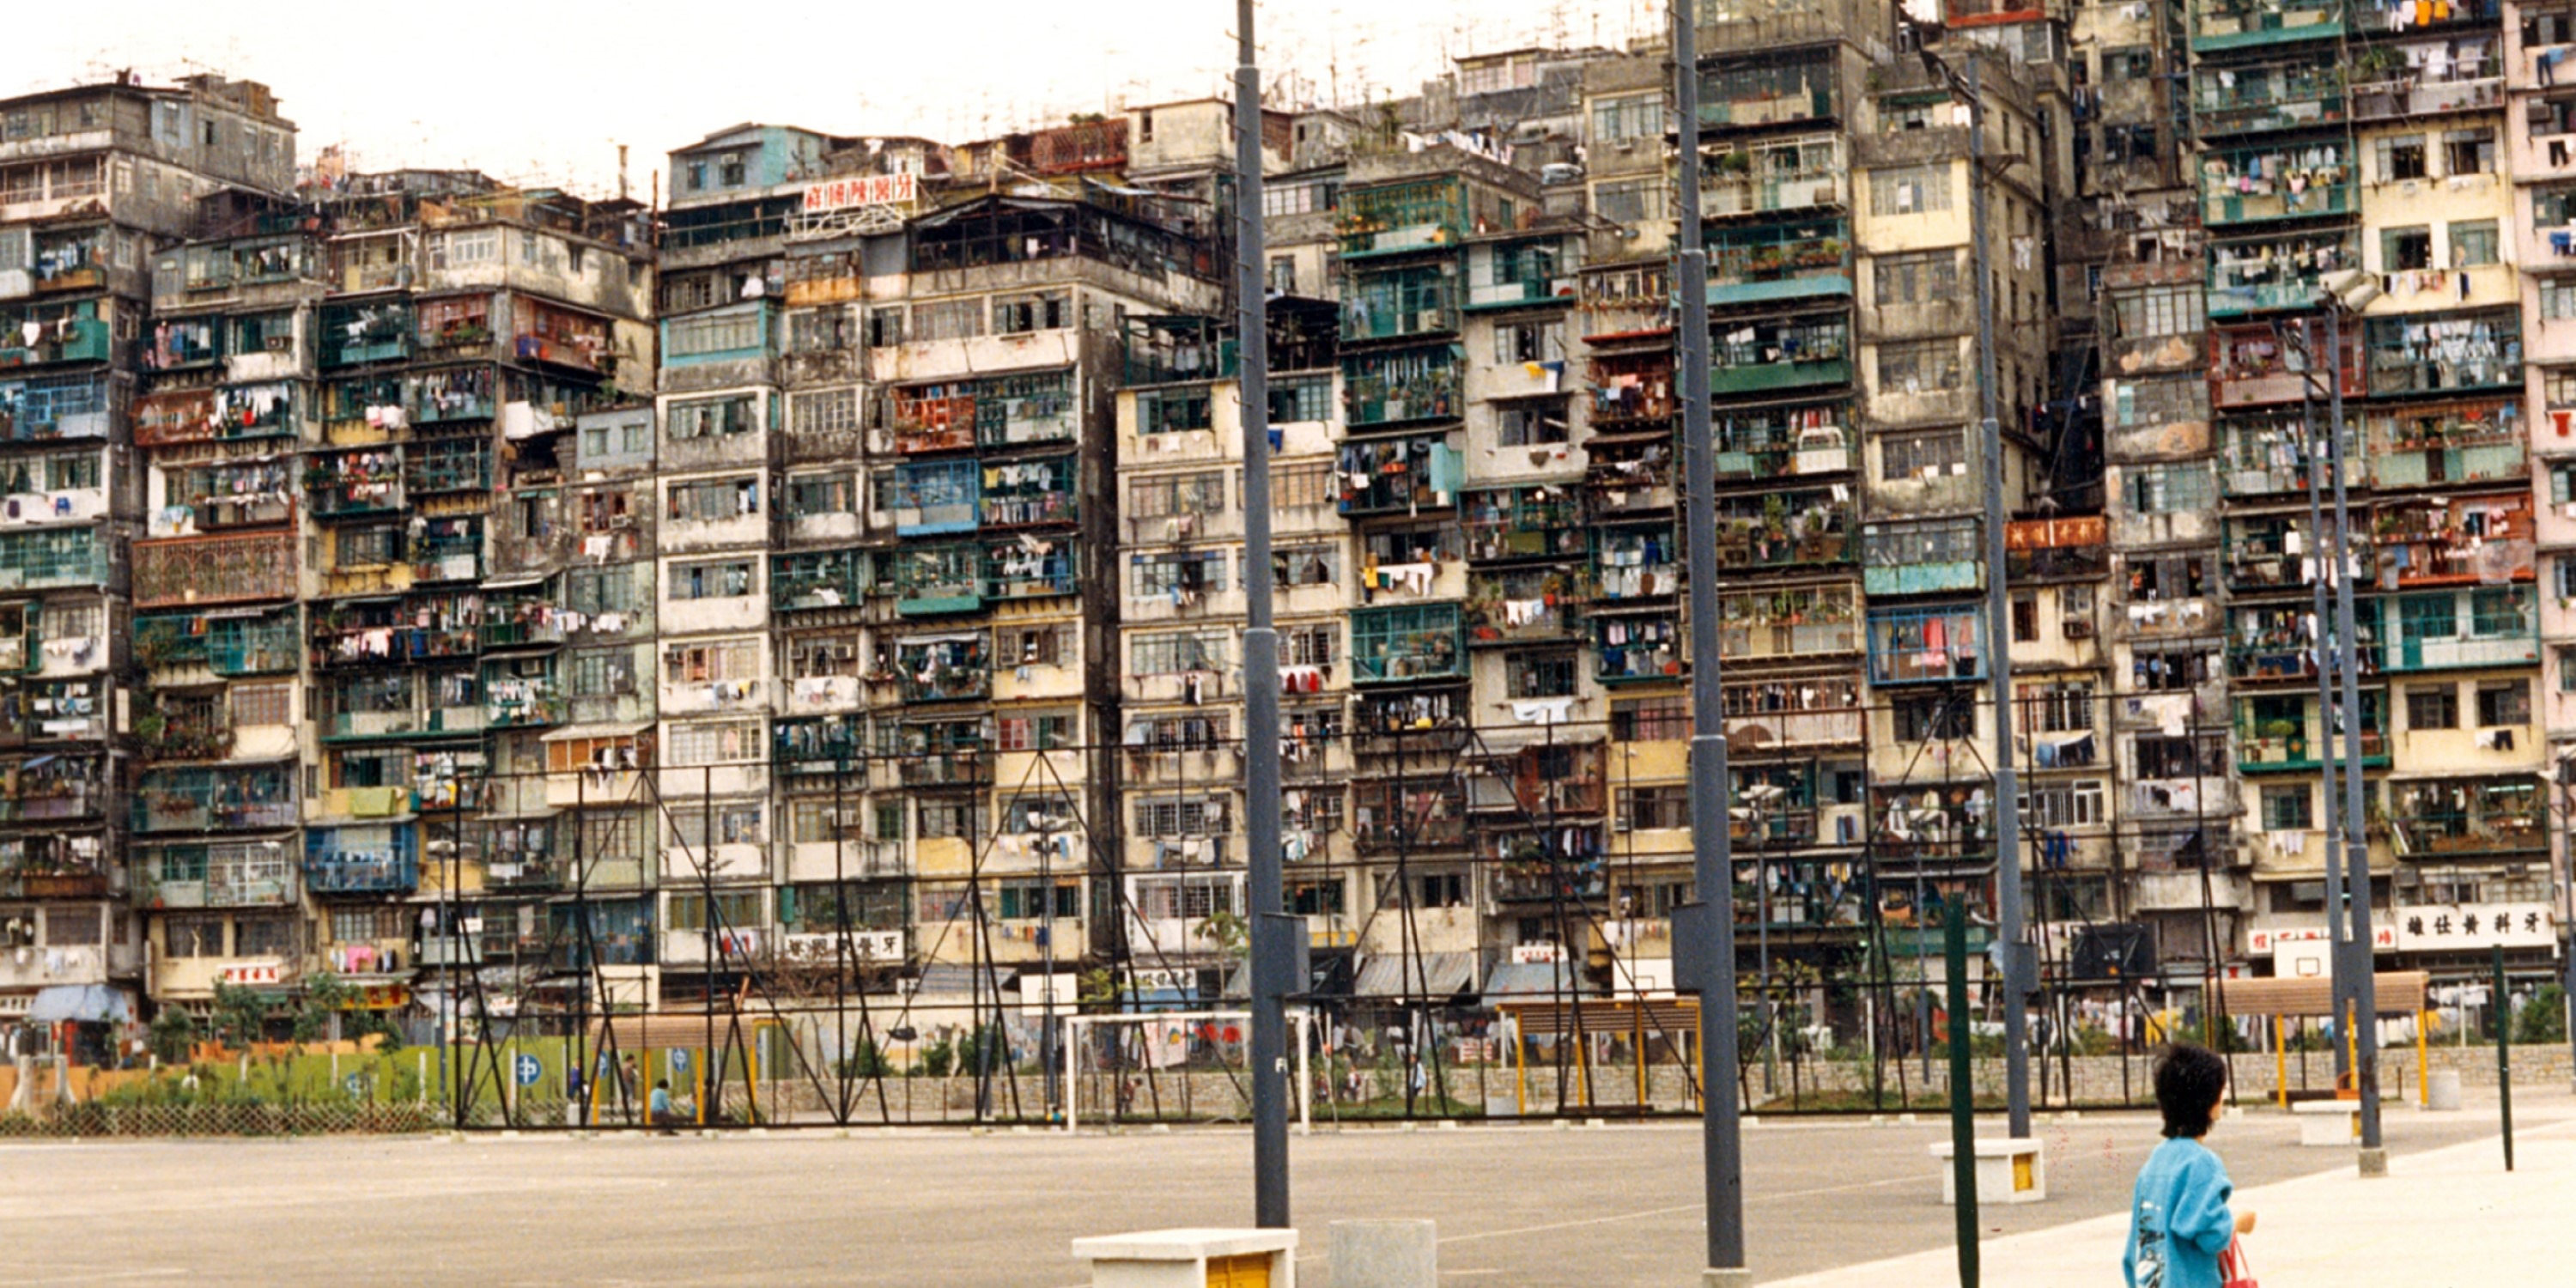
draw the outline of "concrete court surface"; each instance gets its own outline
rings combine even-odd
[[[1070,1288],[1086,1278],[1067,1250],[1072,1237],[1163,1226],[1249,1223],[1249,1136],[1237,1128],[1093,1136],[907,1130],[727,1137],[332,1138],[279,1141],[23,1142],[0,1148],[0,1237],[10,1245],[9,1283],[325,1284],[360,1276],[406,1283],[731,1285],[822,1284]],[[1693,1285],[1703,1251],[1698,1133],[1691,1123],[1554,1129],[1550,1126],[1322,1132],[1293,1141],[1296,1216],[1306,1234],[1301,1279],[1327,1288],[1327,1222],[1350,1217],[1426,1217],[1438,1221],[1444,1284]],[[1773,1120],[1747,1128],[1747,1221],[1752,1262],[1764,1283],[1923,1252],[1945,1267],[1953,1223],[1925,1148],[1947,1125]],[[2156,1140],[2153,1119],[2134,1113],[2044,1124],[2056,1197],[2047,1204],[1986,1209],[1988,1237],[2023,1235],[2123,1211],[2137,1162]],[[2342,1151],[2298,1150],[2289,1118],[2260,1110],[2226,1124],[2215,1141],[2244,1189],[2351,1166]],[[2468,1140],[2494,1153],[2492,1102],[2473,1099],[2464,1114],[2389,1113],[2388,1137],[2400,1160]],[[2563,1091],[2518,1094],[2516,1119],[2535,1132],[2535,1168],[2576,1166],[2576,1100]],[[2370,1235],[2385,1241],[2414,1225],[2452,1249],[2477,1246],[2493,1225],[2446,1202],[2427,1202]],[[2116,1283],[2116,1241],[2102,1276],[1989,1277],[1987,1283]],[[1902,1270],[1850,1285],[1954,1283],[1951,1274]],[[2267,1284],[2300,1283],[2276,1257]]]

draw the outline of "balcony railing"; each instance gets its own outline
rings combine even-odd
[[[44,366],[70,363],[106,361],[112,354],[111,326],[103,319],[80,318],[44,325],[38,339],[32,344],[25,341],[23,330],[11,326],[0,340],[0,369]]]
[[[409,893],[419,885],[418,860],[414,857],[388,854],[382,857],[364,858],[345,856],[308,858],[304,871],[307,890],[319,894]]]
[[[2294,66],[2202,68],[2195,88],[2193,126],[2204,137],[2312,127],[2341,121],[2345,115],[2342,72],[2330,62]]]
[[[2411,78],[2354,85],[2352,92],[2352,113],[2355,120],[2415,119],[2438,114],[2492,110],[2503,104],[2504,84],[2500,77],[2467,80],[2425,81]]]
[[[2199,53],[2289,42],[2340,38],[2346,26],[2345,0],[2196,0],[2192,7],[2192,49]]]

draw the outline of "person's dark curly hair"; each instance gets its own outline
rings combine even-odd
[[[2200,1138],[2211,1126],[2211,1109],[2228,1084],[2228,1067],[2222,1058],[2205,1047],[2183,1042],[2173,1043],[2158,1063],[2153,1076],[2155,1095],[2163,1118],[2162,1133],[2165,1138]]]

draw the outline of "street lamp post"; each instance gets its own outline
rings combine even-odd
[[[2328,585],[2334,576],[2324,536],[2321,495],[2326,485],[2323,474],[2331,455],[2318,438],[2314,418],[2317,377],[2315,357],[2319,351],[2311,327],[2303,327],[2303,350],[2308,358],[2302,409],[2308,423],[2304,454],[2308,511],[2318,573],[2312,580],[2313,617],[2319,629],[2314,644],[2318,670],[2319,736],[2323,815],[2326,825],[2326,922],[2330,951],[2338,962],[2342,951],[2345,877],[2342,846],[2342,811],[2337,782],[2335,714],[2341,706],[2335,686],[2344,655],[2341,647],[2327,648],[2327,627],[2331,619]],[[2347,1014],[2351,980],[2339,963],[2329,974],[2335,1015]],[[2333,1062],[2339,1082],[2350,1073],[2349,1051],[2344,1042],[2333,1042]],[[2330,366],[2324,376],[2328,384],[2340,382],[2340,369]],[[2326,432],[2340,439],[2343,427],[2338,419]],[[2358,719],[2358,712],[2344,711],[2344,719]],[[2344,773],[2358,773],[2357,765],[2346,765]]]

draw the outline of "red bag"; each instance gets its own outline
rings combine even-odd
[[[2250,1269],[2249,1259],[2244,1252],[2241,1238],[2232,1237],[2229,1246],[2219,1255],[2218,1266],[2223,1288],[2260,1288]]]

